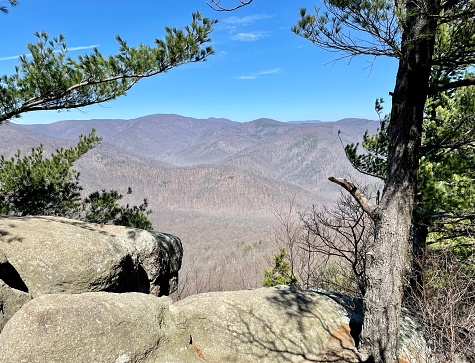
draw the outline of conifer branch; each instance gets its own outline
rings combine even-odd
[[[12,76],[1,76],[0,81],[0,124],[12,118],[18,117],[23,113],[42,110],[57,110],[78,108],[109,101],[126,94],[138,81],[167,71],[185,64],[204,61],[214,52],[211,46],[205,46],[210,40],[209,36],[216,21],[201,17],[201,13],[193,13],[192,24],[180,29],[166,27],[165,39],[156,39],[154,47],[142,44],[130,48],[125,41],[118,37],[119,53],[105,58],[96,48],[91,54],[80,56],[75,61],[67,56],[67,46],[62,35],[51,40],[45,32],[35,34],[39,40],[37,43],[27,45],[31,56],[20,56],[20,64]]]
[[[467,78],[451,82],[444,83],[432,85],[429,89],[429,95],[433,95],[438,93],[452,89],[468,86],[474,86],[475,84],[475,77],[469,77],[471,78]]]
[[[6,5],[0,5],[0,12],[5,13],[3,14],[8,14],[9,11]],[[18,0],[8,0],[7,2],[13,7],[18,5]]]

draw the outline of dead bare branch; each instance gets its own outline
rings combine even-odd
[[[209,2],[207,2],[207,5],[211,7],[213,10],[218,11],[227,11],[225,12],[233,11],[240,8],[252,3],[253,0],[246,0],[248,1],[243,0],[239,0],[239,5],[238,5],[231,7],[226,7],[222,5],[221,4],[221,0],[212,0]]]
[[[327,178],[333,182],[341,186],[350,193],[350,194],[370,217],[373,218],[376,210],[378,206],[370,201],[359,188],[358,188],[351,182],[345,179],[338,178],[332,177]]]

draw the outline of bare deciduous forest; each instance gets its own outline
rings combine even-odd
[[[5,143],[1,147],[1,154],[9,156],[18,148],[26,154],[31,147],[43,144],[47,150],[74,144],[80,134],[87,134],[94,127],[103,142],[76,163],[85,194],[96,190],[115,189],[124,194],[129,185],[134,192],[123,201],[137,205],[146,198],[153,213],[150,217],[155,229],[181,237],[184,247],[184,258],[178,294],[181,298],[198,292],[243,289],[261,286],[264,269],[272,263],[273,255],[281,245],[279,241],[282,225],[279,221],[279,212],[288,208],[291,201],[302,210],[332,206],[339,196],[339,188],[326,180],[329,174],[338,174],[361,181],[363,177],[356,172],[346,158],[342,144],[359,141],[366,130],[375,131],[380,123],[371,120],[350,119],[327,123],[294,124],[265,119],[242,123],[221,119],[199,120],[176,115],[153,115],[134,120],[113,120],[67,121],[44,125],[19,126],[11,124],[0,128]],[[376,183],[367,177],[365,183]]]

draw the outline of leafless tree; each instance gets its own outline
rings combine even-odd
[[[347,267],[340,270],[347,281],[352,281],[356,287],[355,295],[364,296],[366,289],[366,275],[365,275],[367,256],[374,242],[374,223],[365,213],[359,204],[350,196],[346,194],[342,194],[336,203],[336,207],[318,210],[314,205],[310,213],[302,214],[301,218],[307,231],[314,236],[313,243],[310,247],[310,251],[318,255],[336,259],[341,262]]]
[[[290,200],[287,209],[282,209],[273,212],[280,224],[275,231],[275,241],[279,247],[284,246],[288,252],[291,265],[291,273],[297,277],[299,285],[305,288],[314,287],[321,287],[339,291],[362,297],[366,290],[365,270],[367,254],[374,241],[374,223],[364,212],[358,203],[350,196],[342,193],[334,208],[312,206],[310,211],[303,212],[299,211],[294,198]]]
[[[311,247],[314,243],[314,236],[305,229],[299,214],[296,199],[296,195],[290,198],[286,208],[278,208],[274,205],[273,212],[278,222],[278,224],[274,231],[274,240],[279,248],[284,246],[288,254],[291,265],[291,275],[297,277],[299,285],[304,288],[314,287],[319,268],[319,262],[315,253],[313,252]]]

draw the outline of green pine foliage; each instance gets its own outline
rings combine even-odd
[[[420,157],[418,194],[415,212],[421,216],[425,223],[429,223],[433,231],[439,233],[438,238],[443,238],[440,233],[446,232],[446,237],[450,238],[462,234],[464,229],[468,235],[470,231],[471,220],[475,206],[475,172],[473,168],[475,161],[475,151],[473,147],[475,140],[475,87],[469,87],[450,92],[441,93],[429,99],[426,108],[426,116],[423,126],[423,136]],[[364,136],[362,145],[365,151],[362,155],[358,153],[359,144],[347,145],[345,149],[347,156],[356,169],[384,180],[386,175],[385,171],[388,143],[387,117],[381,121],[379,132],[374,135],[369,135],[367,131]]]
[[[104,224],[110,223],[111,221],[115,224],[120,225],[148,230],[152,230],[152,224],[148,218],[152,211],[147,209],[148,205],[146,198],[141,205],[130,207],[128,203],[125,207],[117,202],[122,199],[123,195],[114,190],[107,191],[103,190],[100,192],[97,191],[90,194],[84,201],[83,205],[85,213],[84,220],[88,222]],[[129,187],[126,195],[132,194],[132,189]]]
[[[32,149],[29,155],[24,156],[18,151],[12,158],[8,160],[1,156],[0,161],[0,213],[10,215],[45,215],[68,216],[77,215],[81,208],[81,187],[78,182],[79,174],[72,168],[75,161],[96,145],[101,140],[93,130],[88,136],[81,135],[77,146],[65,149],[58,149],[49,158],[45,158],[43,145]]]
[[[473,211],[475,207],[475,172],[473,168],[475,161],[475,152],[473,148],[475,141],[475,87],[467,87],[448,93],[443,93],[429,99],[427,109],[431,116],[426,119],[424,125],[423,142],[420,172],[420,187],[424,192],[424,207],[436,213]]]
[[[380,122],[380,127],[376,135],[370,135],[368,131],[366,131],[363,137],[362,147],[365,149],[365,153],[361,154],[358,153],[359,143],[355,144],[350,144],[345,146],[345,153],[355,169],[364,174],[376,177],[385,181],[386,175],[386,162],[388,146],[388,129],[389,117],[385,116]],[[383,99],[378,99],[375,103],[375,111],[381,116],[383,105]]]
[[[96,49],[90,54],[80,56],[75,59],[68,56],[68,49],[64,35],[51,38],[45,31],[34,33],[38,41],[27,45],[29,55],[23,55],[13,74],[0,76],[0,125],[26,112],[46,110],[62,110],[82,107],[109,101],[126,94],[139,80],[162,73],[185,64],[203,61],[214,52],[209,43],[212,30],[217,21],[202,17],[199,12],[195,12],[189,25],[179,28],[165,27],[165,38],[155,40],[153,46],[142,44],[131,48],[120,36],[116,37],[119,47],[117,54],[105,56]],[[118,203],[124,196],[113,190],[93,193],[85,199],[81,199],[82,188],[79,184],[79,174],[72,168],[75,161],[100,141],[93,131],[90,135],[81,137],[76,147],[58,150],[48,158],[44,157],[43,145],[32,149],[30,155],[22,156],[19,152],[9,160],[0,157],[0,213],[10,215],[51,215],[62,216],[100,223],[111,223],[147,229],[151,229],[152,225],[148,218],[150,212],[146,199],[140,206],[123,206]],[[0,12],[8,13],[8,7],[0,3]],[[19,0],[8,0],[9,6],[16,6]]]
[[[37,215],[61,216],[96,223],[121,225],[149,230],[152,229],[152,224],[148,218],[152,211],[148,209],[147,199],[139,206],[122,205],[118,203],[124,196],[115,190],[91,193],[87,198],[83,199],[81,195],[82,188],[79,182],[79,173],[73,168],[74,164],[79,158],[97,145],[101,140],[93,129],[89,135],[81,135],[77,145],[73,147],[58,149],[48,157],[44,157],[44,149],[42,145],[32,149],[30,155],[22,156],[19,150],[10,160],[0,156],[0,214],[20,216]],[[127,194],[131,194],[133,190],[129,188]]]
[[[270,287],[280,285],[287,285],[291,286],[296,284],[297,280],[296,276],[291,272],[291,264],[288,258],[288,254],[286,251],[285,247],[282,247],[279,252],[274,255],[274,265],[272,268],[266,269],[264,273],[263,286],[266,287]]]
[[[7,6],[5,5],[0,5],[0,12],[6,14],[10,11],[9,10]],[[8,0],[9,5],[13,7],[18,5],[18,0]]]
[[[468,270],[475,274],[475,242],[473,238],[475,230],[475,171],[473,167],[475,161],[475,87],[466,87],[447,92],[442,92],[429,98],[426,105],[426,115],[423,125],[422,144],[420,153],[418,191],[413,216],[413,227],[414,241],[421,245],[412,247],[420,249],[419,255],[436,254],[440,251],[449,249]],[[366,152],[359,154],[358,149],[359,145],[352,144],[345,147],[347,156],[357,170],[384,180],[386,175],[386,161],[388,145],[387,115],[381,122],[379,132],[373,136],[365,133],[362,145]],[[420,238],[424,235],[423,229],[427,231],[423,243]],[[381,111],[381,103],[377,101],[377,110]],[[465,77],[472,77],[471,73]]]
[[[209,36],[217,21],[202,17],[199,12],[195,12],[189,25],[182,28],[165,27],[165,38],[154,40],[154,46],[142,44],[132,48],[120,36],[116,37],[119,47],[118,53],[106,57],[96,49],[90,54],[80,56],[76,59],[69,57],[67,44],[63,35],[51,38],[45,31],[35,33],[38,42],[27,45],[29,55],[23,55],[13,74],[0,76],[0,124],[17,117],[26,112],[46,110],[62,110],[81,107],[106,102],[126,94],[139,80],[162,73],[185,64],[203,61],[215,51],[206,44],[210,42]],[[152,225],[148,218],[150,211],[146,200],[139,206],[119,205],[123,195],[114,190],[91,193],[84,201],[81,197],[82,188],[79,184],[79,174],[72,168],[75,161],[100,141],[94,131],[87,136],[81,136],[77,147],[58,150],[48,158],[44,157],[43,145],[32,149],[30,155],[22,156],[19,152],[9,160],[0,157],[0,213],[10,215],[49,215],[62,216],[100,223],[111,223],[147,229],[151,229]],[[0,12],[8,13],[8,7],[0,4]],[[8,0],[9,6],[16,6],[19,0]]]
[[[46,32],[36,32],[37,42],[27,45],[29,56],[24,55],[20,57],[20,63],[13,74],[0,76],[0,123],[13,118],[19,117],[22,113],[43,110],[61,110],[81,107],[109,101],[123,95],[140,80],[165,72],[185,64],[204,61],[213,51],[212,47],[205,45],[210,42],[209,36],[216,21],[205,18],[198,12],[192,15],[192,23],[181,29],[165,27],[165,39],[155,39],[154,47],[143,44],[133,47],[129,46],[126,41],[118,36],[116,38],[119,45],[118,53],[107,57],[102,55],[96,48],[92,53],[73,59],[68,56],[68,48],[63,35],[51,39]]]

